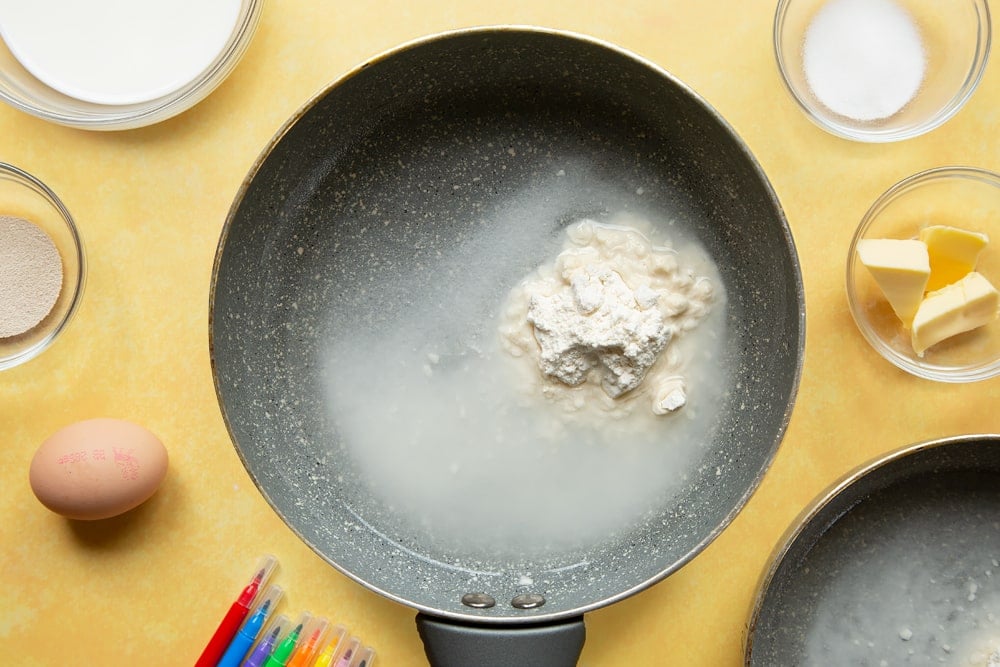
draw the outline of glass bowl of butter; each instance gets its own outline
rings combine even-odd
[[[872,204],[855,233],[848,252],[846,282],[850,310],[863,336],[883,357],[901,369],[919,377],[953,383],[976,381],[1000,375],[1000,174],[973,167],[941,167],[915,174],[892,186]]]

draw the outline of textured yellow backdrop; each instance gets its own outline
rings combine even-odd
[[[880,359],[861,339],[848,313],[843,287],[844,257],[854,227],[872,200],[890,184],[916,171],[944,164],[968,164],[1000,171],[1000,68],[993,61],[976,95],[957,117],[928,136],[895,145],[862,145],[827,136],[800,113],[781,85],[771,50],[772,1],[633,0],[595,3],[498,0],[493,2],[268,0],[258,33],[242,63],[217,91],[186,114],[153,127],[121,133],[92,133],[52,125],[5,107],[0,108],[0,159],[29,170],[53,187],[73,213],[85,240],[91,270],[82,306],[64,337],[38,359],[0,375],[0,641],[5,661],[20,665],[190,665],[262,551],[279,556],[290,609],[330,615],[376,646],[385,667],[426,665],[413,623],[413,612],[370,593],[322,562],[286,528],[256,492],[230,444],[214,395],[208,355],[208,294],[212,261],[224,217],[242,179],[275,130],[310,96],[361,61],[402,42],[441,30],[485,24],[520,23],[567,29],[603,38],[653,60],[692,86],[730,121],[760,160],[785,207],[801,258],[807,297],[807,347],[801,390],[787,437],[763,485],[731,527],[696,560],[653,589],[590,615],[582,666],[653,665],[734,666],[740,663],[745,622],[758,577],[783,530],[818,492],[860,462],[913,441],[958,433],[1000,431],[1000,379],[967,386],[937,385],[905,375]],[[68,422],[97,416],[128,418],[159,434],[172,456],[169,477],[155,499],[125,517],[94,524],[71,524],[37,504],[26,481],[30,457],[41,440]]]

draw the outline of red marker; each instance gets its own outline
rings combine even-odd
[[[273,556],[266,556],[261,562],[254,577],[244,589],[237,600],[233,603],[199,658],[196,663],[196,667],[214,667],[220,660],[248,614],[255,598],[271,574],[277,563]]]

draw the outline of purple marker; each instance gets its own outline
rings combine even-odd
[[[288,617],[282,614],[274,619],[261,640],[243,664],[243,667],[260,667],[265,663],[272,653],[280,635],[289,623]]]

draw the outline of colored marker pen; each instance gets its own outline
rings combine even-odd
[[[195,667],[215,667],[221,658],[248,614],[257,594],[273,571],[277,563],[276,559],[272,556],[265,556],[259,565],[254,576],[250,582],[243,590],[238,599],[234,602],[218,627],[197,661]]]
[[[342,643],[343,639],[346,634],[346,627],[339,625],[331,629],[329,642],[319,654],[313,667],[331,667],[335,656]]]
[[[264,596],[262,601],[233,639],[221,660],[217,663],[218,667],[238,667],[249,652],[269,613],[273,611],[282,595],[282,589],[276,585],[272,585]]]
[[[303,636],[307,638],[300,643],[288,661],[286,667],[311,667],[322,645],[328,629],[328,621],[324,618],[320,617],[314,619],[305,627]]]
[[[366,647],[358,653],[357,661],[351,667],[372,667],[375,656],[375,650],[370,647]]]
[[[290,624],[289,618],[282,614],[275,618],[265,632],[262,639],[250,654],[243,667],[261,667],[267,661],[277,644],[281,634]]]
[[[304,627],[308,622],[310,618],[309,612],[303,612],[296,626],[285,636],[265,663],[263,667],[285,667],[292,654],[295,649]]]
[[[351,667],[355,654],[359,651],[361,643],[357,637],[351,637],[347,644],[347,646],[343,653],[339,655],[335,664],[335,667]]]

